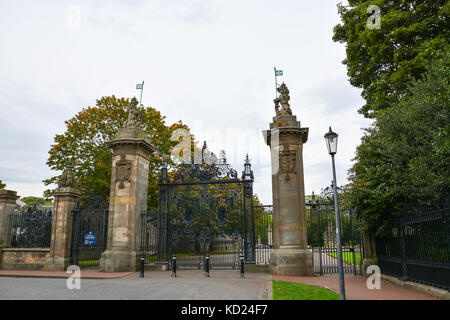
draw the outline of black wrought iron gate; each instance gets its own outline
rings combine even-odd
[[[101,255],[106,248],[107,242],[108,218],[108,205],[99,195],[90,195],[82,202],[78,204],[73,213],[72,241],[71,246],[71,264],[79,266],[81,268],[98,268]]]
[[[238,269],[241,253],[246,263],[255,263],[255,228],[253,214],[253,194],[252,190],[253,176],[250,163],[247,158],[241,180],[236,171],[229,166],[223,153],[219,160],[209,164],[183,164],[170,178],[166,167],[163,166],[159,186],[159,207],[157,212],[151,211],[144,214],[141,237],[142,249],[145,255],[146,263],[161,263],[170,265],[173,254],[177,259],[177,268],[186,269],[203,269],[207,257],[211,269]]]
[[[321,274],[329,274],[338,273],[338,254],[336,232],[336,223],[334,207],[334,202],[332,194],[332,187],[327,187],[322,193],[320,197],[316,198],[313,193],[312,199],[306,202],[308,245],[312,248],[313,254],[314,272]],[[343,262],[344,272],[356,275],[361,273],[362,254],[360,237],[360,233],[357,227],[357,222],[353,211],[350,209],[339,208],[340,215]]]

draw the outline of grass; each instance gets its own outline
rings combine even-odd
[[[96,260],[84,260],[78,261],[78,265],[80,268],[87,267],[94,267],[99,265],[99,261],[98,259]]]
[[[272,280],[273,300],[339,300],[339,295],[330,289],[298,283],[292,282],[282,281],[276,280]]]
[[[348,263],[349,264],[353,264],[353,254],[352,252],[343,252],[342,257],[344,262]],[[353,253],[356,254],[355,255],[356,265],[360,265],[361,258],[361,254],[358,252]],[[338,257],[338,253],[336,252],[332,252],[327,254],[337,259]]]

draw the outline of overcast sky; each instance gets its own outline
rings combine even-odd
[[[290,90],[292,111],[304,127],[309,127],[309,139],[304,148],[305,189],[307,194],[329,185],[331,180],[331,162],[323,137],[330,125],[340,135],[336,158],[338,184],[344,184],[356,148],[363,133],[361,129],[370,123],[356,112],[363,103],[359,90],[348,85],[345,66],[340,63],[345,57],[345,45],[332,42],[332,28],[338,23],[337,0],[287,0],[283,1],[255,0],[165,0],[27,1],[0,1],[0,179],[21,196],[41,196],[45,187],[42,181],[53,174],[45,164],[54,135],[65,131],[64,121],[71,118],[84,107],[95,105],[96,98],[113,94],[119,97],[140,96],[134,85],[145,80],[143,103],[155,107],[165,115],[169,124],[181,120],[190,126],[198,141],[207,140],[209,149],[217,153],[224,148],[234,168],[240,172],[247,151],[252,161],[255,177],[254,190],[266,205],[272,203],[269,147],[265,145],[261,131],[268,128],[274,114],[273,100],[275,96],[274,66],[284,71],[284,76],[278,79],[285,82]]]

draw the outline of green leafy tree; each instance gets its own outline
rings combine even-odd
[[[108,199],[110,190],[111,169],[111,151],[105,142],[113,139],[128,117],[128,112],[130,104],[130,99],[120,98],[113,96],[108,96],[97,100],[96,106],[84,108],[71,119],[66,121],[66,131],[62,134],[57,134],[54,139],[54,143],[51,147],[47,164],[51,169],[63,171],[69,163],[73,162],[75,175],[83,197],[93,190]],[[152,107],[142,107],[143,123],[143,130],[149,137],[150,141],[156,148],[156,152],[150,158],[148,191],[148,207],[157,207],[157,188],[159,172],[163,159],[168,157],[172,149],[178,142],[171,140],[172,133],[177,129],[181,128],[189,130],[189,128],[180,122],[167,126],[161,113]],[[57,182],[58,174],[44,181],[45,185]],[[45,196],[50,196],[50,190],[46,190]]]
[[[0,189],[4,189],[6,186],[7,185],[3,183],[1,179],[0,182]]]
[[[40,197],[29,196],[27,197],[21,197],[23,198],[19,199],[25,203],[27,207],[36,205],[37,206],[43,206],[52,205],[52,201],[49,199],[44,198]]]
[[[427,206],[446,203],[450,189],[450,89],[449,85],[450,73],[450,47],[448,46],[443,50],[436,53],[436,58],[425,67],[426,71],[422,79],[412,81],[406,96],[402,98],[396,108],[387,109],[379,113],[376,122],[366,132],[361,144],[357,149],[356,162],[349,172],[350,185],[346,193],[347,198],[363,220],[365,229],[374,228],[379,234],[388,230],[393,218],[405,212],[405,204],[418,203]]]
[[[412,79],[419,79],[425,70],[425,65],[434,55],[436,51],[443,48],[448,42],[450,27],[449,19],[450,13],[450,1],[442,0],[389,1],[385,0],[349,0],[347,6],[339,4],[338,9],[342,23],[335,26],[333,40],[342,43],[346,43],[346,58],[342,63],[346,65],[351,85],[362,89],[362,95],[367,103],[358,111],[366,117],[376,117],[377,111],[391,107],[396,106],[402,97],[410,92],[407,88]],[[377,5],[381,10],[381,27],[370,29],[367,25],[367,21],[372,14],[367,12],[369,5]]]

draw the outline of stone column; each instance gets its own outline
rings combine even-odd
[[[9,220],[9,215],[13,213],[16,206],[16,201],[19,197],[16,191],[2,189],[0,192],[0,247],[5,246],[7,241],[8,226]]]
[[[125,128],[120,131],[116,139],[109,141],[108,146],[113,150],[112,162],[111,187],[108,226],[107,249],[102,255],[100,262],[101,271],[111,272],[136,271],[136,259],[140,244],[141,213],[147,209],[149,155],[156,149],[148,141],[139,126],[135,126],[130,122],[130,117]]]
[[[302,157],[303,145],[308,139],[308,128],[301,128],[300,123],[292,113],[288,103],[289,99],[287,87],[283,84],[278,90],[281,94],[280,98],[275,99],[277,114],[270,126],[270,130],[263,131],[266,143],[270,146],[272,166],[272,188],[274,212],[274,250],[271,255],[270,262],[271,273],[279,275],[313,275],[312,250],[307,248],[307,235],[303,163]],[[278,110],[277,102],[281,102],[282,110]]]
[[[362,240],[363,253],[362,274],[366,276],[367,267],[371,265],[377,265],[378,263],[377,257],[376,254],[375,235],[373,231],[369,230],[362,232],[361,236]]]
[[[73,216],[73,210],[76,206],[79,196],[78,189],[74,186],[60,186],[52,193],[55,202],[54,206],[54,210],[52,218],[52,228],[50,250],[49,258],[47,261],[46,269],[51,270],[66,270],[70,263],[71,246],[72,238]]]

